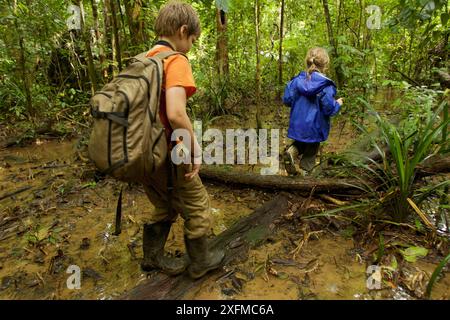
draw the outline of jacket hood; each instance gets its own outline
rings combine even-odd
[[[296,86],[300,93],[305,96],[312,96],[318,93],[324,88],[330,85],[336,86],[333,81],[322,74],[316,71],[312,73],[310,78],[308,79],[307,73],[304,71],[299,74],[296,80]]]

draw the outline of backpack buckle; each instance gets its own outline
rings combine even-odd
[[[97,118],[101,118],[105,119],[106,117],[106,113],[102,112],[100,112],[98,108],[91,108],[91,113],[92,117]]]

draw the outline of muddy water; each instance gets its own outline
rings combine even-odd
[[[125,188],[122,235],[112,236],[115,207],[120,186],[112,180],[106,180],[96,183],[86,176],[91,168],[80,161],[85,155],[76,152],[76,142],[39,141],[25,148],[14,148],[3,150],[0,156],[0,196],[27,186],[31,189],[0,201],[0,270],[0,298],[9,299],[111,299],[134,287],[147,276],[140,271],[142,221],[153,209],[140,187]],[[270,196],[262,192],[243,190],[236,194],[223,187],[207,185],[212,201],[212,213],[215,219],[213,233],[219,234],[237,219],[248,214]],[[167,251],[175,253],[184,251],[182,220],[178,219],[173,227],[166,246]],[[66,272],[69,265],[79,266],[82,272],[82,285],[80,290],[68,290],[66,281],[69,276]]]
[[[430,276],[437,264],[424,261],[419,261],[415,263],[404,263],[402,277],[408,278],[401,284],[397,286],[384,280],[380,290],[371,290],[367,288],[368,275],[366,274],[367,266],[358,255],[353,241],[342,236],[338,236],[325,233],[317,239],[310,241],[307,246],[303,248],[301,254],[293,260],[291,251],[285,249],[290,245],[284,241],[280,241],[273,244],[266,244],[261,248],[250,251],[248,260],[233,267],[230,271],[235,279],[212,279],[206,282],[197,290],[186,295],[185,298],[194,299],[221,299],[246,300],[250,299],[263,300],[343,300],[416,299],[412,291],[417,290],[417,294],[423,293]],[[447,273],[433,288],[432,299],[450,299],[450,277]],[[294,266],[282,266],[273,262],[284,261],[295,262]]]
[[[25,148],[13,148],[0,151],[0,196],[29,185],[31,189],[0,201],[0,299],[113,299],[145,280],[146,275],[140,271],[139,262],[141,256],[141,220],[151,213],[152,208],[139,186],[125,192],[122,235],[112,236],[115,206],[120,185],[110,180],[104,180],[96,184],[89,173],[90,167],[82,162],[86,155],[77,151],[76,142],[39,141]],[[295,258],[295,266],[275,264],[276,259],[292,260],[291,246],[285,238],[250,251],[248,260],[232,267],[233,274],[240,280],[237,287],[226,278],[219,281],[213,278],[202,285],[197,291],[188,293],[185,298],[204,299],[347,299],[392,298],[396,292],[400,292],[398,298],[412,298],[398,288],[385,294],[381,292],[369,292],[366,288],[366,266],[354,252],[354,242],[338,235],[325,233],[310,241]],[[240,218],[274,196],[260,191],[245,189],[233,191],[226,187],[206,184],[212,199],[213,214],[215,218],[214,233],[218,234]],[[172,231],[165,249],[173,253],[183,252],[182,222],[179,218]],[[68,289],[66,269],[72,265],[78,266],[82,272],[81,289]],[[448,298],[450,280],[448,275],[435,286],[433,299]],[[436,263],[414,264],[413,267],[430,275]]]

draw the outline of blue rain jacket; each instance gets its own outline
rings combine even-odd
[[[288,131],[288,137],[297,141],[309,143],[327,141],[330,129],[330,117],[338,113],[340,109],[340,105],[336,102],[335,97],[337,90],[334,82],[319,72],[315,71],[312,73],[310,79],[307,78],[307,73],[303,71],[289,82],[285,89],[283,100],[284,104],[291,107],[289,128]]]

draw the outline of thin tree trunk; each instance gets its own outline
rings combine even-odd
[[[338,58],[337,43],[337,42],[334,37],[329,10],[328,1],[326,0],[322,0],[324,9],[324,13],[326,21],[327,29],[330,45],[333,49],[333,56],[336,60]],[[343,77],[341,69],[339,64],[337,64],[336,67],[336,73],[338,85],[341,86],[343,81]]]
[[[22,36],[21,35],[19,40],[20,52],[20,65],[22,76],[22,80],[25,93],[26,101],[27,111],[30,115],[34,115],[34,109],[32,100],[31,87],[31,82],[26,69],[25,45],[25,44]]]
[[[279,50],[278,77],[278,82],[277,101],[281,101],[282,97],[283,85],[283,42],[284,32],[283,34],[284,26],[284,16],[285,4],[285,0],[281,0],[280,20],[279,37],[280,38],[279,45]]]
[[[358,25],[357,42],[357,48],[361,49],[360,43],[361,29],[363,21],[363,9],[364,11],[362,0],[359,0],[359,20]]]
[[[128,45],[128,38],[126,32],[124,16],[122,9],[120,0],[117,0],[118,12],[119,10],[121,25],[123,35],[123,39],[126,50],[128,50],[129,46]]]
[[[410,31],[410,35],[409,52],[409,62],[408,75],[411,79],[412,76],[411,73],[413,61],[413,49],[412,51],[415,34],[415,31],[414,29]]]
[[[341,20],[343,10],[344,2],[344,0],[339,0],[338,12],[337,23],[337,27],[336,33],[339,34],[340,34],[342,19]],[[345,11],[345,8],[344,9]]]
[[[90,39],[90,33],[88,33],[85,27],[84,17],[84,13],[83,4],[81,0],[77,0],[77,5],[80,7],[81,11],[80,18],[81,28],[81,32],[82,36],[85,46],[86,53],[88,65],[88,73],[91,83],[91,91],[93,95],[97,90],[97,84],[96,73],[94,64],[93,60],[91,44]]]
[[[24,39],[20,31],[20,28],[18,24],[17,19],[14,19],[15,28],[18,33],[19,37],[19,48],[20,50],[19,55],[19,59],[18,63],[20,70],[20,77],[22,81],[23,88],[25,95],[27,112],[29,116],[34,116],[34,111],[31,90],[32,85],[31,80],[27,71],[26,64],[26,48]],[[17,14],[17,1],[14,1],[13,8],[14,14]]]
[[[105,55],[103,45],[103,40],[101,35],[100,34],[99,25],[98,12],[98,8],[97,4],[95,0],[91,0],[91,4],[93,15],[94,26],[94,30],[97,42],[97,45],[99,49],[99,60],[100,64],[103,68],[105,60]],[[105,76],[104,72],[102,76]]]
[[[133,46],[138,46],[145,41],[144,28],[144,21],[140,18],[143,6],[142,0],[135,0],[133,6],[130,0],[123,0],[125,6],[125,10],[128,22],[129,29],[131,42]]]
[[[112,74],[113,72],[111,61],[113,61],[113,37],[111,36],[112,30],[110,2],[110,0],[104,0],[103,5],[104,3],[104,22],[105,48],[108,52],[106,56],[108,60],[108,65],[105,65],[103,71],[103,75],[105,79],[109,79],[109,74]]]
[[[256,90],[256,120],[258,129],[262,128],[261,117],[260,119],[261,97],[261,76],[260,53],[260,4],[259,0],[255,0],[255,34],[256,68],[255,78]]]
[[[227,19],[226,12],[220,9],[217,9],[216,12],[217,38],[216,49],[216,58],[218,70],[219,78],[222,79],[227,78],[229,74],[228,50],[227,45],[228,41],[227,32]]]
[[[84,78],[85,78],[80,70],[82,69],[83,65],[78,54],[75,39],[76,35],[74,30],[69,31],[69,35],[71,43],[71,48],[70,57],[72,64],[73,71],[75,72],[77,80],[77,83],[80,90],[83,90],[83,86]]]
[[[111,17],[113,33],[114,44],[113,49],[113,55],[117,63],[119,73],[122,69],[121,53],[119,32],[117,20],[117,14],[115,5],[114,0],[109,0],[110,4],[111,13]]]

